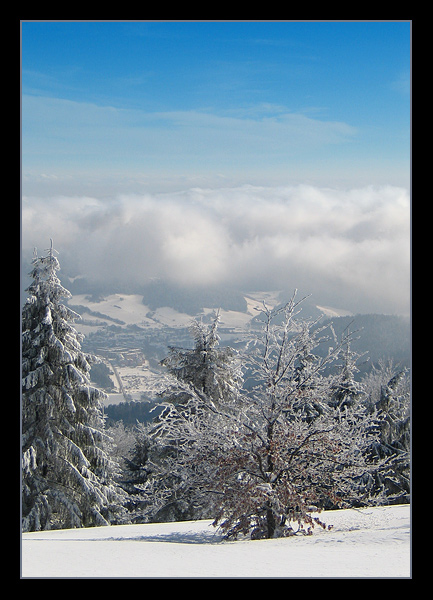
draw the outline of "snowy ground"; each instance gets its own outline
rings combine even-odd
[[[316,527],[312,536],[258,541],[222,541],[218,532],[209,521],[117,526],[95,528],[26,533],[22,537],[22,578],[284,578],[411,578],[410,505],[389,507],[379,507],[357,510],[329,511],[321,514],[321,519],[334,526],[329,532]]]

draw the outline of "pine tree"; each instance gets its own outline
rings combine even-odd
[[[292,395],[291,408],[298,417],[310,422],[326,412],[328,403],[326,394],[320,393],[323,385],[328,385],[327,381],[322,374],[322,358],[314,352],[323,340],[323,333],[328,328],[318,327],[312,336],[311,331],[312,327],[316,325],[316,322],[310,323],[306,321],[300,324],[300,331],[296,336],[297,340],[296,359],[293,363],[293,369],[289,369],[290,387],[297,391]],[[272,321],[275,317],[265,310],[266,318]],[[288,343],[288,339],[281,342],[283,346]],[[292,320],[292,316],[286,319],[287,323]],[[334,336],[333,329],[329,327],[332,336]]]
[[[363,399],[365,395],[362,384],[356,380],[356,373],[359,371],[356,364],[361,356],[351,350],[351,336],[349,333],[345,338],[341,352],[343,363],[341,369],[340,376],[338,381],[334,388],[330,403],[333,406],[343,409],[346,407],[352,407]]]
[[[220,338],[218,334],[218,328],[220,320],[219,312],[217,311],[211,324],[207,326],[200,320],[194,319],[191,324],[189,330],[195,344],[193,349],[187,349],[170,346],[168,357],[163,360],[162,364],[176,380],[190,386],[196,391],[204,394],[217,405],[235,402],[242,384],[242,375],[238,355],[235,350],[230,347],[219,348]],[[187,398],[188,394],[183,385],[183,391],[176,390],[179,386],[174,385],[172,389],[174,393],[172,400],[179,403]],[[164,395],[167,400],[169,395],[166,390]]]
[[[128,493],[127,509],[132,523],[143,523],[147,522],[152,514],[155,498],[153,498],[151,504],[143,492],[143,488],[147,490],[148,482],[151,480],[153,471],[152,456],[152,444],[148,434],[149,426],[143,423],[137,422],[133,429],[130,429],[129,432],[133,439],[132,444],[128,451],[122,454],[123,470],[122,477],[118,484]],[[119,422],[121,427],[123,428],[123,423]]]
[[[411,437],[410,398],[408,375],[405,369],[392,373],[392,367],[388,374],[386,383],[380,385],[379,399],[375,403],[374,407],[382,417],[378,426],[379,437],[370,449],[370,456],[385,459],[384,467],[375,473],[374,479],[376,488],[383,488],[390,504],[406,503],[410,502],[410,471]],[[386,371],[383,367],[382,374]]]
[[[186,458],[185,448],[189,443],[189,433],[182,430],[184,424],[188,421],[190,413],[194,414],[194,421],[205,429],[208,419],[215,421],[219,410],[236,406],[242,385],[242,370],[238,353],[230,347],[219,347],[218,327],[220,319],[218,311],[209,326],[196,319],[191,323],[190,332],[195,344],[192,349],[169,347],[169,356],[161,362],[170,374],[167,387],[160,395],[163,400],[164,412],[147,429],[146,436],[141,432],[142,441],[147,444],[149,457],[146,466],[149,471],[147,479],[143,487],[143,500],[141,506],[146,506],[151,519],[159,521],[184,520],[195,518],[209,518],[212,496],[202,492],[207,481],[207,467],[204,463],[180,467],[182,452]],[[197,396],[205,400],[205,404],[196,403]],[[168,464],[177,465],[172,469]]]
[[[24,531],[106,525],[121,519],[123,495],[115,483],[116,466],[110,459],[107,451],[110,441],[104,430],[102,407],[103,393],[89,384],[90,358],[81,351],[81,337],[70,323],[80,317],[62,302],[72,295],[62,286],[56,273],[61,268],[52,246],[43,257],[33,256],[31,274],[33,281],[28,290],[29,296],[22,310],[22,435],[23,466],[22,471],[22,526]]]

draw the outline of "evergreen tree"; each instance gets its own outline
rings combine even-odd
[[[382,417],[379,426],[379,439],[375,442],[370,450],[370,456],[385,459],[384,467],[375,474],[374,480],[377,488],[384,488],[389,504],[410,503],[410,464],[411,442],[410,395],[408,378],[406,370],[401,370],[391,376],[388,382],[380,386],[380,396],[374,407]]]
[[[342,409],[346,407],[352,407],[363,399],[365,395],[362,384],[356,380],[356,374],[358,371],[356,364],[361,356],[351,350],[351,339],[349,333],[342,348],[342,356],[343,362],[338,382],[335,386],[330,400],[330,404],[335,407]]]
[[[207,325],[200,320],[194,320],[189,328],[195,346],[191,349],[170,347],[168,357],[162,361],[170,375],[167,386],[161,394],[164,410],[154,423],[141,431],[137,445],[139,451],[142,445],[147,447],[146,462],[142,462],[143,455],[136,452],[132,461],[127,467],[132,478],[136,474],[147,474],[142,486],[143,496],[139,503],[142,511],[147,512],[151,520],[161,521],[184,520],[195,518],[210,518],[212,495],[202,493],[207,477],[207,467],[203,463],[181,469],[167,469],[167,464],[178,460],[185,449],[183,444],[188,444],[188,434],[182,433],[182,425],[192,410],[197,423],[205,427],[208,419],[217,419],[218,409],[229,410],[237,404],[242,386],[242,370],[238,353],[230,347],[219,347],[218,327],[220,319],[217,312],[211,324]],[[197,405],[195,401],[198,396],[206,399],[206,408]]]
[[[306,321],[301,323],[299,333],[296,337],[296,359],[293,364],[293,369],[289,369],[290,381],[290,387],[295,389],[296,393],[292,394],[291,408],[296,417],[311,422],[327,410],[328,401],[327,394],[321,393],[321,388],[328,385],[327,381],[322,374],[322,366],[323,359],[313,352],[323,340],[323,332],[329,328],[320,327],[316,329],[314,337],[311,333],[312,326],[316,324]],[[284,345],[289,343],[288,340],[282,341]],[[265,314],[272,320],[269,312]],[[335,336],[331,326],[330,331]]]
[[[242,384],[242,374],[238,355],[235,350],[230,347],[219,348],[220,339],[218,333],[220,318],[218,311],[209,327],[200,320],[193,320],[189,329],[195,343],[194,348],[190,349],[179,348],[170,346],[168,357],[163,360],[162,364],[176,380],[190,386],[194,390],[205,395],[217,405],[235,402]],[[177,384],[171,388],[173,393],[171,400],[175,402],[180,402],[188,397],[188,392],[184,385],[182,392]],[[165,400],[171,397],[167,389],[164,394]]]
[[[132,523],[143,523],[148,522],[152,514],[155,503],[155,498],[150,502],[146,495],[143,495],[143,489],[147,489],[150,479],[151,481],[153,470],[152,457],[151,455],[153,446],[148,434],[149,427],[142,423],[137,422],[134,428],[129,430],[133,440],[131,446],[127,452],[122,453],[123,470],[122,477],[119,484],[128,494],[127,508]]]
[[[22,524],[24,531],[106,525],[122,518],[123,494],[115,483],[116,465],[109,459],[108,450],[110,441],[104,430],[102,407],[103,393],[89,384],[90,358],[81,351],[81,337],[70,323],[80,317],[61,301],[72,296],[61,284],[56,272],[61,268],[52,245],[45,256],[38,257],[35,253],[30,274],[33,280],[28,289],[29,296],[22,310]]]

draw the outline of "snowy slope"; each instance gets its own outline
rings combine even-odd
[[[316,527],[312,536],[258,541],[223,541],[209,520],[174,523],[116,526],[96,528],[27,533],[22,536],[22,578],[54,577],[65,578],[230,578],[234,577],[249,578],[285,577],[290,578],[373,578],[388,577],[407,578],[411,576],[410,529],[410,505],[353,510],[329,511],[321,514],[321,519],[334,527],[328,532]]]
[[[115,293],[96,301],[92,300],[89,295],[83,294],[73,295],[68,304],[72,307],[78,307],[78,311],[84,322],[77,321],[74,326],[79,332],[87,335],[104,326],[112,324],[112,318],[119,325],[136,325],[146,328],[167,326],[177,328],[184,328],[189,326],[193,317],[199,316],[179,312],[172,308],[162,306],[154,310],[143,304],[143,296],[135,294],[123,294]],[[263,306],[264,300],[269,308],[277,305],[280,291],[272,292],[252,292],[244,296],[247,305],[246,312],[220,309],[220,320],[223,327],[238,329],[244,329],[258,313]],[[324,316],[333,317],[350,315],[351,313],[343,309],[319,306],[315,306]],[[214,314],[215,309],[203,307],[201,314]]]

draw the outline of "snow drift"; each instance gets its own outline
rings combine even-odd
[[[333,527],[328,531],[316,526],[313,536],[296,536],[288,538],[253,541],[224,541],[219,531],[212,526],[210,521],[198,521],[101,527],[24,533],[22,537],[22,578],[383,578],[411,578],[411,538],[410,534],[411,512],[409,505],[392,506],[321,512],[321,519]]]

